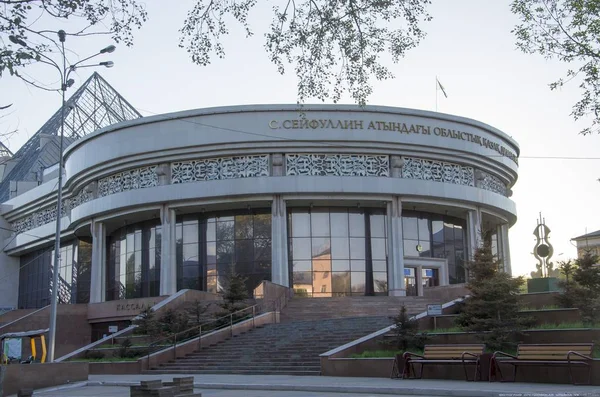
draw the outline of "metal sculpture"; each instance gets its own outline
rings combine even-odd
[[[540,213],[540,217],[537,223],[537,225],[533,232],[536,238],[536,243],[534,247],[533,254],[538,261],[536,265],[537,271],[537,275],[543,278],[549,277],[550,274],[552,274],[554,265],[550,260],[553,254],[553,247],[549,240],[550,228],[545,224],[545,220]]]

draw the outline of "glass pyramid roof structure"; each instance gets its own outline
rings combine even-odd
[[[63,149],[76,140],[99,129],[124,121],[142,117],[142,115],[96,72],[66,101]],[[0,203],[10,199],[10,181],[27,181],[32,182],[39,181],[39,173],[44,169],[58,163],[60,151],[61,108],[7,161],[3,179],[0,183]]]

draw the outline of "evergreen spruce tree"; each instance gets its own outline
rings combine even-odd
[[[470,292],[470,296],[462,306],[462,310],[457,319],[457,324],[468,331],[477,332],[480,339],[492,350],[499,350],[507,347],[514,335],[526,326],[529,321],[519,315],[519,306],[518,295],[520,287],[524,282],[523,277],[513,278],[502,270],[500,263],[492,253],[490,242],[485,242],[483,246],[475,250],[474,259],[467,265],[469,273],[469,282],[467,286]]]
[[[395,342],[398,350],[406,351],[412,348],[422,350],[428,337],[425,333],[419,333],[418,321],[409,317],[405,305],[402,305],[400,309],[399,313],[396,317],[392,317],[395,325],[394,332],[396,338]]]
[[[562,289],[562,293],[557,296],[556,300],[561,307],[566,308],[572,308],[576,307],[576,300],[575,296],[578,285],[573,278],[573,275],[577,267],[571,260],[569,260],[564,262],[560,262],[559,267],[561,274],[564,278],[559,280],[557,284],[560,289]]]
[[[571,292],[575,305],[580,310],[583,322],[587,324],[595,324],[600,318],[600,258],[596,255],[587,252],[580,258],[575,261],[577,266],[573,273],[573,279],[576,285],[572,286]]]
[[[248,292],[246,286],[246,277],[244,277],[240,274],[236,272],[234,266],[231,267],[227,277],[227,280],[222,291],[223,302],[219,305],[224,310],[215,314],[217,317],[221,317],[243,309],[248,306],[244,303],[248,297]]]

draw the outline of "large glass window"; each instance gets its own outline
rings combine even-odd
[[[256,210],[251,212],[247,211],[187,215],[178,217],[176,229],[177,251],[177,290],[185,288],[203,290],[215,293],[220,292],[232,267],[247,279],[246,285],[249,296],[262,280],[271,280],[271,214],[269,210]]]
[[[377,209],[317,208],[313,209],[290,209],[288,215],[289,261],[291,280],[296,296],[321,297],[352,295],[378,295],[387,293],[387,273],[386,218],[383,210]]]
[[[59,282],[58,297],[59,303],[89,303],[91,259],[91,244],[82,240],[75,240],[61,244],[60,255],[60,263],[58,269]],[[19,301],[18,305],[20,309],[40,308],[50,304],[52,289],[52,272],[54,261],[54,253],[53,246],[26,254],[20,258],[19,287]]]
[[[403,211],[402,216],[404,256],[446,258],[448,262],[448,268],[449,280],[451,284],[465,282],[466,222],[457,218],[436,214],[411,211]]]
[[[111,234],[107,239],[106,293],[106,301],[113,300],[137,298],[159,296],[160,292],[161,231],[161,226],[158,219],[121,228]]]

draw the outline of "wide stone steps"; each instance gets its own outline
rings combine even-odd
[[[161,365],[144,373],[187,374],[247,374],[320,375],[320,354],[386,327],[392,324],[392,317],[396,317],[403,303],[411,314],[417,314],[426,310],[426,305],[431,302],[424,298],[412,297],[378,297],[293,298],[281,313],[281,323],[259,327],[214,345],[205,347],[184,357]]]

